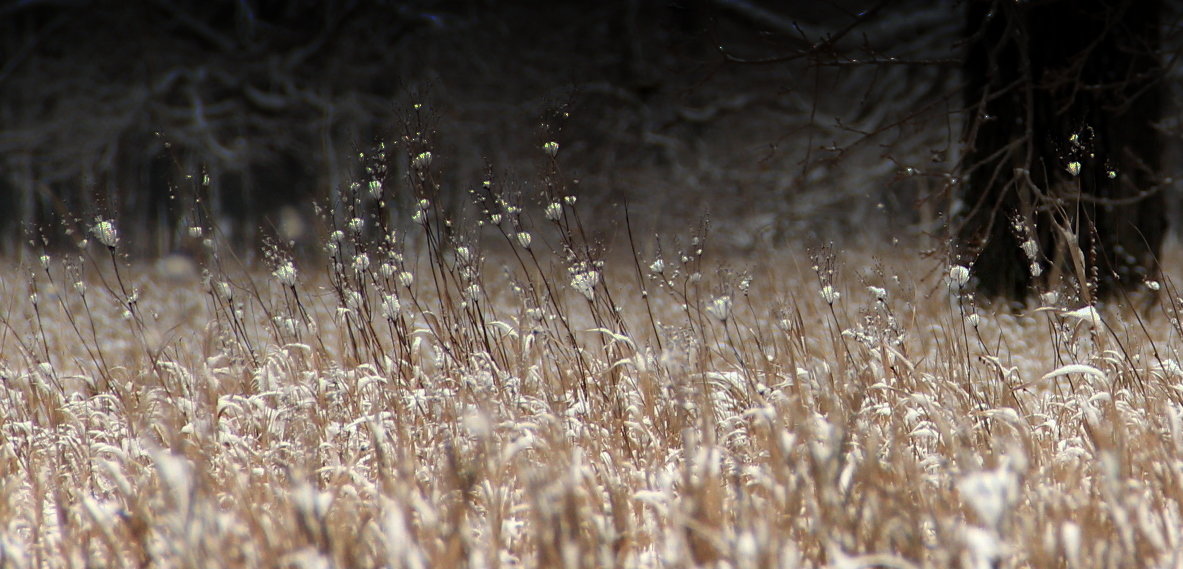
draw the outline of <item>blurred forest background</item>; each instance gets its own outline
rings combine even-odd
[[[414,104],[423,104],[430,119],[431,150],[441,178],[441,199],[462,211],[472,188],[491,175],[528,193],[541,167],[543,142],[558,141],[562,167],[606,231],[621,220],[616,206],[624,202],[647,230],[680,227],[709,211],[718,237],[741,251],[797,237],[841,241],[942,234],[942,218],[953,207],[963,118],[962,67],[966,5],[961,2],[853,0],[784,3],[730,0],[544,2],[339,0],[335,1],[16,0],[0,7],[0,195],[2,247],[10,253],[34,227],[88,227],[96,216],[114,217],[126,242],[139,254],[162,254],[182,248],[190,224],[214,225],[248,249],[268,235],[305,243],[318,235],[313,203],[332,206],[332,192],[364,177],[359,154],[389,140],[385,185],[397,196],[406,187],[411,149],[397,145]],[[1172,149],[1179,133],[1173,107],[1161,125]],[[1165,34],[1165,60],[1178,50],[1175,34]],[[1179,89],[1172,66],[1171,100]]]

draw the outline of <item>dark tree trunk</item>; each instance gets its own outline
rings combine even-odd
[[[1084,300],[1130,288],[1156,272],[1158,255],[1166,227],[1164,196],[1160,186],[1160,137],[1152,125],[1161,115],[1163,101],[1159,57],[1160,0],[1059,0],[1028,2],[970,0],[967,24],[966,101],[972,117],[967,122],[967,150],[964,162],[963,210],[956,231],[964,261],[972,264],[980,293],[995,298],[1021,299],[1031,292],[1074,282]],[[1074,263],[1070,233],[1074,234],[1081,254]],[[1082,284],[1077,266],[1082,258],[1086,267]]]

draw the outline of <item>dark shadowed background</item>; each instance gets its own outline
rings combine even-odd
[[[941,237],[944,217],[953,203],[963,119],[962,68],[965,4],[915,1],[771,2],[720,0],[574,2],[408,1],[152,1],[22,0],[0,7],[0,228],[9,250],[26,234],[53,241],[91,225],[95,217],[114,218],[133,251],[158,255],[183,247],[189,225],[214,225],[249,248],[267,235],[308,242],[333,220],[333,192],[365,177],[359,153],[372,153],[378,140],[388,142],[387,189],[403,204],[411,150],[399,144],[417,104],[428,119],[426,137],[440,176],[440,198],[459,214],[470,208],[468,192],[491,175],[528,193],[544,160],[543,143],[557,141],[563,171],[603,232],[620,223],[619,205],[628,201],[633,217],[647,229],[679,228],[709,212],[717,238],[746,251],[788,239],[879,241],[928,233]]]

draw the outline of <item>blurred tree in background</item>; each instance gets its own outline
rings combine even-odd
[[[769,235],[841,235],[887,210],[890,224],[912,226],[917,196],[943,185],[944,167],[928,158],[948,156],[952,132],[941,113],[954,102],[959,11],[910,0],[873,12],[822,2],[765,8],[755,1],[693,0],[664,3],[624,0],[585,5],[528,2],[335,0],[331,2],[24,0],[0,7],[0,203],[8,213],[0,222],[4,235],[115,216],[128,240],[146,254],[178,249],[188,223],[216,224],[251,244],[259,232],[298,233],[287,220],[314,222],[310,201],[327,202],[332,188],[347,187],[376,138],[391,139],[410,103],[429,102],[435,116],[429,133],[443,177],[440,190],[458,197],[495,167],[513,179],[530,180],[543,138],[537,122],[551,107],[571,111],[565,125],[553,132],[590,205],[630,200],[638,211],[661,211],[670,220],[700,215],[705,201],[716,220],[733,219],[737,246],[753,248]],[[778,65],[751,65],[735,60],[776,50],[809,53]],[[388,173],[393,184],[406,177],[406,156],[395,149]],[[898,173],[915,158],[929,167],[915,179],[899,181]],[[894,57],[943,59],[936,65],[904,65],[883,55],[887,47]],[[938,129],[910,117],[918,106],[940,117]],[[872,64],[847,58],[848,53],[867,55]],[[930,218],[943,208],[928,202]]]
[[[435,25],[414,3],[223,1],[93,1],[63,2],[27,0],[0,7],[0,93],[0,154],[3,158],[4,233],[27,227],[53,226],[96,215],[117,215],[123,231],[167,250],[187,223],[209,223],[204,215],[222,218],[224,231],[243,230],[280,204],[295,203],[317,195],[323,186],[341,184],[348,169],[342,166],[358,143],[372,136],[375,122],[388,115],[398,84],[400,59],[392,48],[419,28]]]
[[[967,147],[962,171],[967,177],[959,235],[983,294],[1019,300],[1030,292],[1033,283],[1041,289],[1058,287],[1065,276],[1082,287],[1082,298],[1132,288],[1155,276],[1168,218],[1161,164],[1164,141],[1158,122],[1164,118],[1165,70],[1161,62],[1163,3],[1155,0],[1088,0],[1023,2],[974,0],[969,3],[966,64]]]

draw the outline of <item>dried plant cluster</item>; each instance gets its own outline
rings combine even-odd
[[[749,260],[711,253],[705,223],[690,234],[653,239],[635,237],[627,215],[612,249],[586,235],[577,200],[559,172],[560,146],[546,142],[537,200],[504,190],[492,178],[478,190],[479,230],[451,222],[432,198],[438,160],[416,139],[406,140],[414,210],[394,213],[382,184],[360,183],[340,198],[344,208],[318,259],[294,259],[278,245],[267,250],[266,267],[240,265],[214,229],[194,226],[186,233],[199,251],[192,273],[127,261],[116,220],[95,219],[73,253],[46,254],[3,270],[0,344],[0,567],[103,567],[1053,567],[1177,566],[1182,563],[1183,431],[1180,295],[1170,279],[1145,284],[1161,301],[1149,310],[1084,305],[1069,291],[1043,291],[1041,307],[1008,314],[984,311],[973,301],[968,269],[895,255],[875,261],[867,251],[780,252]],[[399,214],[408,232],[386,227]]]

